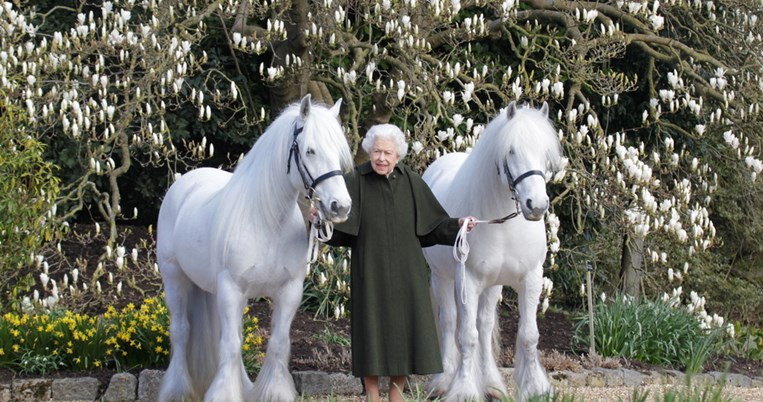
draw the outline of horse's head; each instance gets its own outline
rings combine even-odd
[[[304,187],[308,197],[315,201],[323,216],[333,222],[341,222],[347,219],[351,206],[351,200],[341,173],[350,168],[352,163],[351,153],[339,119],[341,99],[330,109],[323,106],[311,103],[311,98],[309,94],[301,99],[299,106],[299,116],[295,124],[289,162],[289,174],[295,185]]]
[[[540,110],[527,107],[519,109],[514,101],[505,110],[506,125],[505,129],[508,135],[507,148],[499,163],[499,170],[502,178],[515,196],[524,217],[528,220],[536,221],[542,219],[549,206],[549,198],[546,191],[546,180],[550,179],[562,160],[561,147],[552,124],[548,118],[548,104],[544,102]]]

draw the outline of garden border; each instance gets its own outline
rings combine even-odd
[[[0,383],[0,402],[49,400],[54,401],[136,401],[147,402],[156,400],[160,384],[164,371],[145,369],[140,372],[138,376],[128,373],[118,373],[112,376],[109,383],[103,391],[99,381],[92,377],[53,379],[40,378],[32,379],[17,379],[4,383]],[[558,391],[572,390],[586,387],[593,388],[620,387],[639,387],[656,385],[677,386],[686,384],[686,377],[683,372],[672,370],[650,371],[639,371],[622,368],[613,369],[595,368],[593,369],[573,372],[565,370],[548,373],[551,384]],[[337,396],[358,396],[363,392],[359,379],[348,373],[329,373],[318,371],[301,371],[293,373],[297,392],[306,397]],[[723,385],[731,387],[763,389],[763,377],[750,377],[739,374],[726,374],[719,372],[710,372],[693,375],[691,383],[703,386]],[[430,376],[411,376],[411,387],[424,388]],[[500,368],[506,383],[513,387],[513,368]],[[379,383],[386,384],[386,380]]]

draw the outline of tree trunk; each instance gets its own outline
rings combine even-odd
[[[620,273],[623,293],[636,299],[640,297],[640,287],[643,270],[642,271],[643,255],[643,249],[644,243],[642,238],[625,235],[623,241],[621,264],[621,271]]]

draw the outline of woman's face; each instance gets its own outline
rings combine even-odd
[[[383,138],[377,138],[372,146],[370,156],[372,167],[377,174],[386,176],[391,173],[399,159],[395,143],[391,140]]]

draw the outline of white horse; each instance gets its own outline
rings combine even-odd
[[[504,217],[493,222],[476,226],[469,236],[470,251],[464,268],[454,257],[451,247],[438,246],[425,249],[425,255],[432,269],[432,289],[437,317],[444,372],[433,377],[429,388],[434,395],[444,395],[446,400],[481,400],[486,396],[498,397],[508,393],[496,364],[491,340],[495,326],[496,310],[503,284],[510,286],[517,292],[520,316],[515,355],[515,377],[520,401],[530,395],[549,393],[551,388],[537,350],[539,336],[536,314],[542,289],[543,267],[547,245],[543,217],[549,206],[549,198],[546,192],[546,178],[563,165],[562,151],[556,132],[548,119],[548,107],[545,102],[541,109],[519,108],[513,102],[490,122],[470,153],[451,153],[438,158],[422,175],[450,216]]]
[[[290,345],[289,330],[302,296],[308,246],[305,224],[296,199],[301,193],[314,198],[322,215],[334,222],[345,221],[352,203],[341,174],[352,165],[352,157],[338,117],[341,99],[331,109],[311,104],[309,94],[299,104],[291,105],[276,118],[243,159],[232,174],[218,169],[200,168],[183,175],[170,187],[161,206],[157,229],[157,255],[170,316],[171,361],[162,381],[159,401],[199,400],[214,401],[292,401],[298,396],[288,365]],[[264,362],[255,382],[249,380],[242,361],[242,317],[248,298],[268,297],[272,300],[271,337],[268,343]]]

